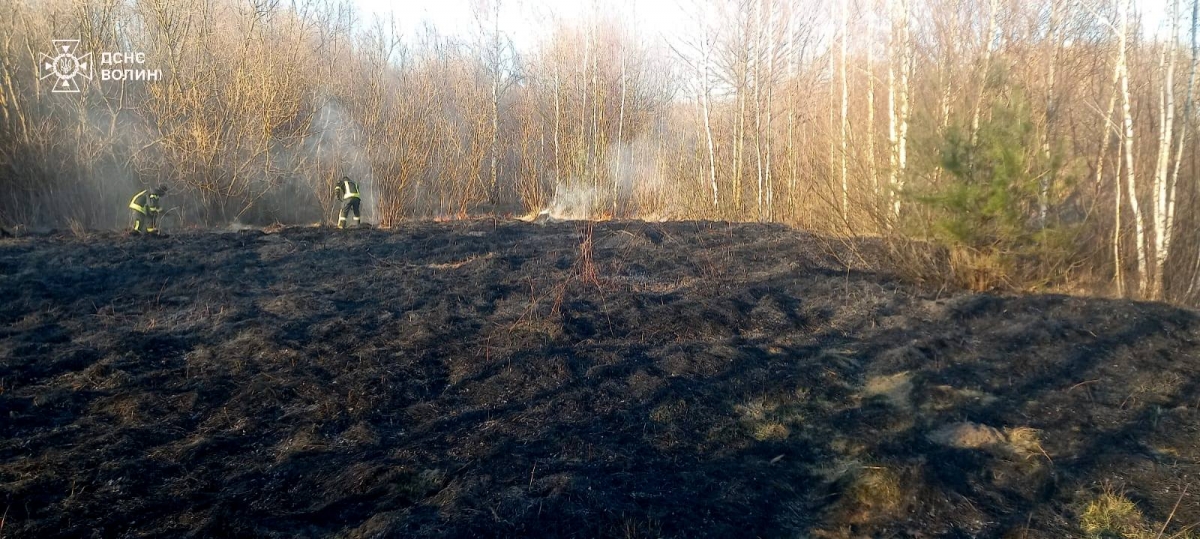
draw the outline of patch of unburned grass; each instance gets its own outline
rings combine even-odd
[[[986,425],[969,422],[961,422],[945,425],[927,434],[929,440],[940,445],[962,449],[984,450],[1000,457],[1019,457],[1027,459],[1036,456],[1042,456],[1053,462],[1042,446],[1040,430],[1029,427],[1014,427],[1001,430]]]
[[[1044,456],[1047,460],[1051,460],[1042,446],[1041,441],[1040,432],[1036,429],[1028,427],[1016,427],[1014,428],[1005,428],[1004,432],[1007,439],[1008,448],[1014,455],[1026,458],[1038,456]]]
[[[957,388],[947,385],[935,385],[923,389],[924,401],[921,406],[923,411],[940,411],[951,410],[972,403],[976,403],[984,405],[990,405],[995,403],[998,397],[978,390],[967,388]]]
[[[1199,536],[1189,529],[1172,534],[1165,532],[1174,515],[1174,510],[1166,522],[1160,523],[1148,522],[1136,504],[1122,493],[1106,486],[1099,496],[1089,501],[1079,517],[1079,526],[1088,538],[1101,539],[1195,539]]]
[[[757,425],[754,430],[753,437],[759,441],[781,441],[787,439],[790,434],[789,428],[779,423],[769,422]]]
[[[1144,517],[1134,503],[1121,494],[1110,491],[1106,491],[1088,504],[1080,518],[1080,528],[1091,537],[1102,538],[1138,538],[1145,527]]]
[[[761,442],[786,440],[792,434],[792,429],[803,425],[805,417],[799,401],[804,398],[807,394],[803,392],[798,392],[792,395],[779,399],[769,399],[765,398],[755,399],[734,406],[734,411],[738,414],[740,422],[748,434],[754,439]]]
[[[912,377],[910,373],[906,371],[890,375],[875,376],[867,380],[862,392],[863,398],[879,398],[896,408],[905,410],[911,408],[911,393],[913,388]]]
[[[878,466],[865,466],[860,468],[847,485],[840,503],[847,512],[846,516],[848,521],[856,523],[864,523],[890,517],[898,514],[904,509],[905,501],[911,495],[897,473],[889,468]]]

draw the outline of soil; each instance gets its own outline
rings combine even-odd
[[[1200,369],[1197,313],[1160,304],[1049,295],[1014,296],[922,289],[844,253],[845,246],[780,226],[697,222],[528,223],[487,220],[405,224],[396,229],[339,231],[316,228],[182,233],[159,237],[47,234],[0,239],[0,537],[1084,537],[1079,516],[1103,492],[1120,492],[1169,537],[1200,521]]]

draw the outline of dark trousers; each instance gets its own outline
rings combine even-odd
[[[157,213],[144,214],[135,210],[131,210],[132,222],[132,227],[133,231],[143,233],[158,233],[157,225],[158,217]]]
[[[344,201],[340,214],[338,222],[338,228],[345,228],[347,219],[352,215],[352,226],[357,227],[360,225],[360,210],[361,200],[358,198],[351,198]]]

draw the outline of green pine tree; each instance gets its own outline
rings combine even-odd
[[[1009,87],[1006,97],[997,99],[972,141],[967,129],[960,126],[950,130],[944,138],[940,167],[951,176],[951,182],[918,199],[933,211],[936,238],[951,251],[953,268],[961,283],[976,288],[1003,286],[1023,288],[1042,286],[1053,280],[1071,255],[1074,233],[1073,228],[1057,222],[1053,214],[1067,180],[1058,151],[1043,152],[1029,103],[1020,90]],[[1049,186],[1046,203],[1049,209],[1045,223],[1039,217],[1041,185],[1045,180]]]

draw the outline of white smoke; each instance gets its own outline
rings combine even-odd
[[[599,186],[575,179],[557,183],[552,199],[541,214],[557,220],[591,220],[606,217],[635,218],[649,214],[652,220],[660,220],[660,212],[658,208],[647,211],[642,201],[662,199],[664,186],[658,157],[660,149],[650,136],[644,136],[630,142],[611,145],[606,153],[605,176],[600,179]],[[619,214],[613,216],[614,196]]]
[[[226,226],[226,230],[233,232],[238,232],[248,230],[262,230],[262,227],[251,225],[247,225],[242,223],[235,219]]]
[[[311,132],[304,144],[306,154],[309,182],[318,197],[331,197],[333,189],[344,175],[359,184],[362,195],[362,221],[378,223],[379,196],[368,153],[363,146],[365,138],[361,128],[341,105],[333,100],[327,100],[314,115]],[[334,201],[334,207],[340,209],[341,201]]]
[[[632,141],[611,146],[608,152],[608,171],[610,175],[610,191],[615,187],[614,192],[608,193],[610,207],[612,195],[618,197],[619,216],[625,218],[636,218],[660,213],[661,208],[653,207],[653,201],[664,200],[668,187],[662,176],[660,157],[661,153],[661,140],[656,140],[653,132],[641,136]],[[658,220],[657,216],[652,215],[652,220]]]
[[[602,213],[605,201],[597,189],[593,186],[585,185],[578,182],[570,182],[566,184],[559,184],[555,190],[555,194],[547,208],[542,213],[553,219],[562,220],[588,220],[596,218]]]
[[[138,115],[127,110],[112,111],[97,106],[86,109],[86,117],[79,116],[85,138],[69,146],[78,156],[84,166],[77,177],[90,187],[90,197],[84,205],[91,215],[84,224],[91,228],[122,229],[130,225],[128,204],[136,192],[153,185],[167,182],[171,178],[160,178],[153,174],[140,175],[135,172],[139,165],[156,161],[159,156],[158,146],[146,122]]]

